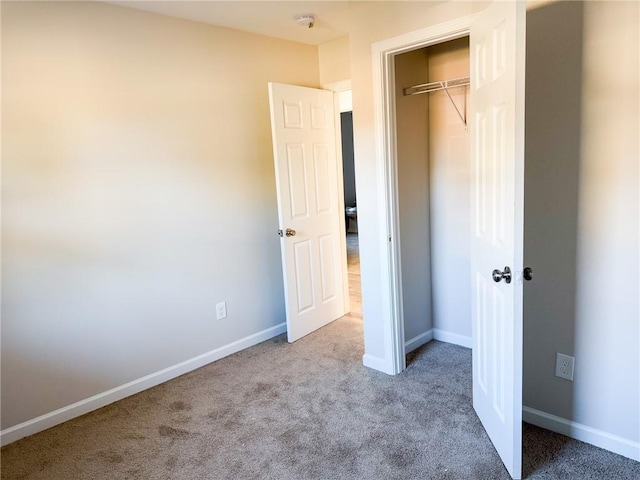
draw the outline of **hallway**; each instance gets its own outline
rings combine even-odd
[[[362,319],[361,277],[360,269],[358,233],[347,233],[347,264],[351,312],[347,315],[352,317]]]

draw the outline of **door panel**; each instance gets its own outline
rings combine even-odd
[[[294,242],[293,246],[295,267],[295,284],[297,292],[297,313],[300,314],[312,309],[314,305],[313,282],[310,241],[307,240],[299,242]]]
[[[322,213],[331,214],[332,209],[331,200],[331,187],[329,165],[329,154],[327,145],[323,144],[314,144],[314,158],[316,199],[317,213]]]
[[[269,89],[280,231],[284,232],[288,229],[296,230],[293,236],[283,234],[281,240],[288,340],[292,342],[338,318],[346,313],[345,301],[346,253],[341,247],[344,234],[344,212],[342,196],[341,161],[337,154],[334,97],[332,92],[296,86],[269,83]]]
[[[302,119],[302,102],[291,102],[283,101],[284,117],[284,127],[288,129],[299,129],[303,128]]]
[[[333,300],[336,294],[336,286],[335,282],[336,274],[334,270],[335,260],[337,255],[334,249],[336,242],[332,235],[324,235],[319,238],[321,274],[322,295],[321,297],[323,302],[327,302]]]
[[[307,176],[305,171],[304,154],[304,146],[301,144],[287,144],[287,151],[288,177],[291,214],[291,218],[306,217],[308,214],[308,194],[305,180]]]
[[[493,2],[486,10],[480,13],[471,28],[470,36],[471,56],[471,80],[470,105],[474,114],[471,118],[472,150],[472,263],[473,386],[473,406],[512,478],[521,478],[522,456],[522,297],[524,154],[524,61],[525,2]],[[504,278],[496,282],[492,276],[494,269],[504,271],[507,266],[511,269],[512,282],[508,283]]]

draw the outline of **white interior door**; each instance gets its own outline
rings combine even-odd
[[[519,2],[494,2],[474,20],[470,31],[471,65],[471,91],[470,95],[472,140],[472,309],[473,345],[473,406],[512,478],[520,478],[522,462],[522,318],[524,119],[525,3]],[[511,270],[510,283],[499,275],[506,267]]]
[[[341,163],[336,144],[336,118],[333,92],[290,85],[269,83],[269,91],[275,168],[285,294],[288,341],[292,342],[346,314],[346,249],[343,245],[345,222]]]

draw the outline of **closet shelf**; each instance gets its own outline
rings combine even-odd
[[[470,77],[462,77],[454,79],[439,81],[416,85],[404,88],[404,96],[410,96],[424,94],[444,90],[456,110],[466,129],[467,125],[466,116],[466,102],[465,105],[465,113],[463,115],[451,96],[448,90],[451,88],[461,87],[470,85]]]

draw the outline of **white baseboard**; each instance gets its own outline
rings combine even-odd
[[[368,354],[363,354],[363,366],[391,375],[395,374],[392,364],[391,366],[384,358],[376,357],[372,355]]]
[[[634,442],[625,438],[560,417],[525,406],[523,406],[523,421],[567,436],[593,445],[632,459],[636,461],[640,461],[640,442]]]
[[[431,329],[427,331],[420,334],[405,342],[405,353],[409,353],[414,350],[420,347],[430,341],[434,339],[433,332]]]
[[[468,348],[472,348],[472,337],[458,334],[434,328],[433,331],[433,339],[435,340],[453,344]]]
[[[167,368],[80,401],[6,429],[0,432],[0,444],[3,446],[25,437],[39,432],[102,407],[170,380],[215,361],[284,333],[287,325],[283,323],[262,331]]]

